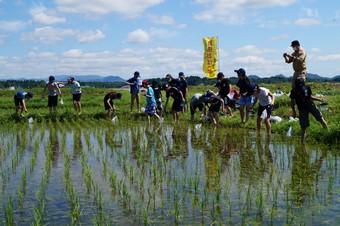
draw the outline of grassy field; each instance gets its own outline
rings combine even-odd
[[[47,97],[42,98],[42,89],[39,88],[31,90],[34,94],[34,98],[28,102],[28,112],[23,119],[18,118],[14,113],[14,109],[13,96],[16,91],[4,90],[0,90],[0,123],[2,124],[27,122],[27,118],[31,117],[39,122],[53,120],[59,121],[70,120],[88,120],[93,119],[102,120],[107,118],[103,106],[103,98],[106,93],[113,90],[122,92],[123,98],[115,103],[117,107],[117,114],[120,120],[143,120],[143,116],[136,113],[131,114],[129,105],[130,97],[128,90],[89,88],[83,88],[82,104],[83,108],[82,114],[78,116],[74,113],[70,91],[67,87],[62,89],[63,95],[64,105],[59,105],[58,112],[56,116],[49,115],[47,104]],[[311,116],[311,125],[308,131],[308,140],[316,142],[321,142],[329,144],[338,144],[338,139],[340,136],[340,84],[320,83],[313,83],[311,86],[314,94],[319,94],[324,95],[324,99],[329,103],[328,110],[322,112],[330,127],[328,131],[322,129],[322,128]],[[284,118],[283,122],[273,125],[273,133],[285,134],[291,125],[293,129],[293,135],[298,135],[299,129],[300,131],[298,122],[289,122],[288,119],[291,113],[289,96],[285,95],[276,99],[276,108],[272,114]],[[256,118],[252,117],[245,125],[241,124],[238,112],[234,112],[234,116],[221,116],[221,126],[225,127],[255,129],[256,127]],[[261,84],[273,91],[278,89],[282,90],[285,94],[289,93],[290,88],[290,84],[286,83],[282,84]],[[202,93],[209,89],[217,91],[215,87],[201,86],[189,87],[189,98],[195,93]],[[180,116],[180,121],[188,121],[190,118],[189,111]],[[141,95],[141,107],[145,106],[145,98]],[[166,115],[164,120],[171,122],[171,115]],[[196,124],[200,121],[197,113],[196,118]]]

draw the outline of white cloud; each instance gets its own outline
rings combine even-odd
[[[79,42],[94,42],[101,39],[105,38],[105,34],[100,30],[96,29],[98,30],[91,30],[83,32],[79,32],[77,38]]]
[[[55,0],[55,2],[59,11],[71,13],[83,13],[91,15],[92,14],[98,15],[102,15],[114,12],[114,13],[118,13],[127,17],[132,17],[137,16],[143,13],[146,9],[159,4],[163,2],[163,0]]]
[[[297,0],[288,0],[284,1],[280,0],[223,0],[195,0],[195,3],[202,5],[207,9],[204,11],[194,14],[194,18],[197,20],[210,21],[219,21],[224,23],[231,24],[239,23],[245,20],[247,14],[251,14],[250,12],[261,8],[280,7],[287,6],[293,4]]]
[[[329,54],[331,55],[326,55],[320,56],[317,58],[321,61],[340,61],[340,54]]]
[[[266,53],[274,52],[274,49],[260,48],[254,45],[245,45],[235,50],[236,53],[241,54],[259,55]]]
[[[102,75],[115,74],[123,76],[127,79],[136,69],[141,72],[143,77],[162,77],[169,72],[174,74],[180,71],[188,72],[188,74],[201,74],[202,56],[200,51],[189,49],[169,48],[160,47],[149,49],[124,49],[117,52],[104,51],[98,52],[88,52],[78,49],[72,49],[60,54],[50,52],[40,53],[36,51],[31,52],[23,57],[0,57],[0,75],[14,75],[18,76],[23,75],[47,76],[51,74],[95,74]]]
[[[129,33],[128,36],[127,41],[133,43],[146,43],[150,41],[150,34],[146,31],[142,29],[138,29]]]
[[[55,27],[48,26],[44,26],[46,27],[41,27],[37,28],[32,32],[28,33],[24,33],[21,38],[21,40],[26,41],[30,41],[39,42],[47,44],[54,43],[62,41],[66,38],[73,38],[77,40],[79,42],[92,42],[105,38],[105,36],[103,32],[99,30],[95,30],[81,31],[73,29],[53,28]]]
[[[166,25],[174,25],[176,22],[174,18],[170,16],[164,15],[149,15],[149,19],[150,19],[152,23]]]
[[[45,25],[49,25],[66,22],[66,19],[63,17],[58,17],[54,11],[55,10],[49,10],[46,8],[42,6],[38,6],[40,7],[35,7],[30,10],[30,12],[32,16],[34,22],[40,24]]]
[[[1,21],[0,19],[0,30],[8,31],[12,32],[13,31],[17,31],[23,29],[26,25],[26,23],[25,22],[16,20],[17,21],[9,21],[3,20]]]
[[[314,9],[307,8],[303,8],[302,11],[303,16],[302,16],[298,19],[294,21],[294,24],[300,26],[308,26],[317,25],[321,24],[321,22],[319,18],[319,15],[318,10]]]
[[[289,35],[285,34],[280,34],[282,35],[272,36],[271,39],[273,41],[285,40],[289,38]]]
[[[319,25],[321,23],[319,19],[313,18],[299,18],[301,19],[297,19],[294,23],[296,24],[294,25],[302,26],[306,26]]]

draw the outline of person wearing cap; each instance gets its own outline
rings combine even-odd
[[[275,101],[275,96],[267,89],[263,87],[259,87],[258,85],[255,85],[254,94],[255,99],[254,103],[254,107],[258,100],[259,104],[257,116],[257,130],[259,134],[260,132],[262,123],[262,119],[261,117],[263,112],[266,111],[265,126],[266,124],[267,134],[271,134],[271,129],[270,118]]]
[[[139,86],[140,74],[137,70],[135,73],[134,71],[134,76],[128,80],[127,81],[126,83],[129,85],[130,85],[130,90],[131,98],[130,107],[131,113],[133,110],[134,102],[136,102],[137,109],[138,113],[140,111],[139,106]]]
[[[167,106],[170,98],[170,94],[169,94],[168,90],[170,90],[170,88],[175,87],[173,88],[179,89],[179,80],[174,78],[173,77],[171,74],[167,74],[165,77],[165,78],[167,82],[166,86],[167,86],[165,90],[166,90],[166,101],[164,106],[164,110],[166,113]]]
[[[230,92],[230,82],[228,78],[226,78],[222,71],[217,74],[217,82],[215,86],[218,88],[218,96],[220,96],[224,102],[225,107],[229,114],[232,115],[232,112],[231,107],[233,106],[232,102],[229,98],[228,95]]]
[[[56,113],[58,102],[58,96],[61,96],[61,92],[59,86],[59,84],[55,81],[55,77],[53,76],[49,76],[49,80],[46,85],[44,89],[44,93],[45,93],[47,88],[48,96],[48,105],[50,113]]]
[[[20,116],[21,117],[23,117],[23,112],[27,112],[26,99],[27,101],[33,98],[33,93],[31,92],[18,91],[14,96],[14,102],[16,109],[16,114]]]
[[[82,94],[81,87],[78,81],[76,81],[74,77],[70,77],[68,80],[68,83],[67,83],[70,87],[72,95],[73,103],[74,108],[77,113],[77,114],[81,114],[81,96]]]
[[[318,101],[322,102],[323,100],[319,98],[312,96],[312,91],[310,87],[310,86],[305,85],[305,80],[302,78],[298,78],[296,81],[295,88],[291,90],[290,98],[293,99],[291,107],[293,112],[293,116],[295,119],[296,115],[295,105],[297,105],[299,112],[299,121],[301,129],[301,142],[304,143],[306,130],[309,126],[310,125],[309,120],[309,113],[311,113],[316,120],[321,123],[321,124],[326,130],[328,127],[327,123],[325,120],[321,112],[318,110],[313,101]]]
[[[292,88],[294,88],[297,79],[301,79],[306,80],[307,71],[306,62],[306,54],[304,50],[301,46],[298,40],[294,40],[293,42],[292,40],[291,47],[293,48],[294,52],[291,54],[284,53],[283,56],[285,60],[285,62],[289,64],[292,63],[294,72],[292,82]]]
[[[251,111],[252,107],[252,97],[254,90],[254,86],[250,81],[247,75],[246,76],[246,72],[243,68],[239,68],[241,69],[235,70],[233,71],[236,72],[238,76],[238,81],[236,85],[239,89],[240,97],[239,101],[240,109],[239,107],[240,112],[241,122],[244,123],[248,121],[249,117],[249,112]]]
[[[178,87],[181,92],[182,92],[184,99],[183,106],[183,110],[186,111],[187,111],[187,98],[188,88],[188,84],[186,80],[185,76],[183,72],[179,72],[179,78]]]
[[[142,85],[146,90],[145,94],[144,94],[146,98],[146,103],[145,112],[148,116],[149,121],[150,123],[150,117],[153,116],[154,116],[160,120],[161,119],[159,115],[157,114],[156,107],[156,99],[155,97],[153,88],[152,88],[147,80],[143,80]]]
[[[115,117],[116,117],[115,114],[116,110],[116,106],[115,106],[113,101],[118,99],[119,101],[122,97],[122,94],[120,93],[114,92],[110,92],[105,95],[103,100],[104,102],[104,107],[107,112],[107,114],[111,119],[113,115]]]

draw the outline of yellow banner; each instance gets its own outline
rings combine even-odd
[[[216,76],[218,72],[218,38],[216,37],[205,37],[204,39],[203,37],[204,49],[204,56],[203,67],[203,71],[208,78],[216,78]]]

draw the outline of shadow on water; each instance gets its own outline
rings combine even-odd
[[[243,130],[216,128],[200,125],[177,124],[171,125],[149,124],[145,122],[136,124],[114,125],[104,122],[93,123],[65,122],[62,126],[44,125],[6,131],[0,130],[1,143],[1,180],[3,193],[0,197],[2,205],[0,220],[4,222],[11,206],[7,198],[12,197],[14,210],[12,214],[18,225],[30,222],[34,214],[32,209],[23,210],[19,219],[15,217],[18,212],[18,201],[24,201],[28,207],[36,205],[37,201],[36,191],[29,192],[23,198],[18,192],[23,180],[19,171],[30,168],[30,164],[37,164],[39,170],[32,170],[27,180],[32,184],[47,183],[46,192],[55,192],[42,197],[48,211],[43,212],[45,224],[67,223],[74,216],[77,202],[80,206],[81,216],[76,218],[78,223],[87,224],[95,222],[99,224],[173,224],[177,225],[218,224],[232,225],[237,224],[284,225],[282,224],[333,225],[340,221],[340,182],[338,178],[338,152],[319,146],[303,146],[279,137],[256,136],[254,133]],[[43,173],[41,167],[46,166],[49,159],[52,165],[51,175]],[[43,194],[44,187],[40,188],[39,194]],[[43,176],[48,176],[46,181],[42,180]],[[38,189],[36,185],[31,189]],[[51,149],[45,152],[46,147]]]

